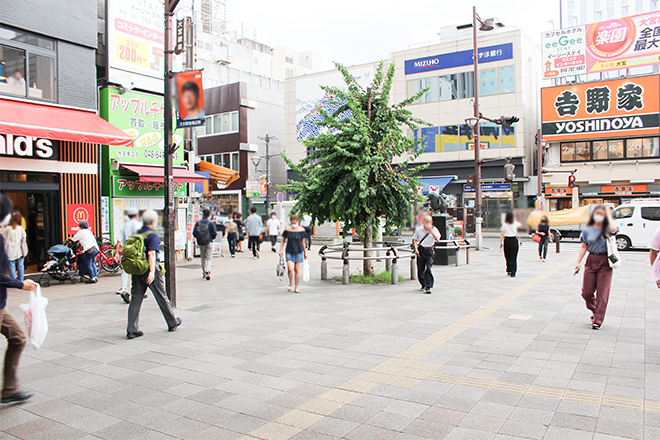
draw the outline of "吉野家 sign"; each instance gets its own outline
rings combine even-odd
[[[134,143],[133,147],[109,146],[109,158],[121,164],[139,164],[163,166],[164,156],[164,97],[150,94],[127,91],[123,93],[113,87],[101,90],[101,97],[100,113],[101,117],[134,138]],[[173,166],[183,166],[183,155],[180,149],[173,153]],[[183,141],[183,130],[173,130],[173,142],[178,145]]]
[[[67,204],[66,209],[66,229],[68,234],[75,234],[79,229],[78,222],[85,221],[89,224],[89,228],[92,233],[95,233],[94,210],[94,204]]]
[[[113,197],[139,197],[143,198],[160,197],[164,197],[164,182],[143,182],[138,180],[138,178],[119,176],[112,176],[113,186]],[[173,197],[187,197],[187,183],[177,182],[173,182]]]
[[[637,77],[587,83],[581,83],[545,88],[541,90],[542,110],[542,131],[545,141],[599,138],[632,135],[660,135],[660,75],[651,76]]]
[[[629,68],[656,64],[660,63],[660,10],[639,15],[619,18],[571,28],[545,32],[542,35],[542,45],[544,68],[544,79],[554,78]]]
[[[415,59],[405,61],[405,75],[470,65],[473,64],[473,49]],[[513,58],[513,43],[504,44],[486,47],[482,48],[478,48],[478,59],[479,63],[485,63],[504,60]]]
[[[59,141],[27,136],[17,136],[9,134],[0,134],[0,156],[6,157],[27,158],[53,160],[59,160]]]
[[[176,79],[177,101],[177,116],[176,120],[178,128],[203,126],[205,122],[205,111],[203,90],[202,73],[201,69],[193,71],[178,72],[175,77]]]

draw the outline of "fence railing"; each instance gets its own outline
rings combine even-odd
[[[398,264],[400,259],[410,259],[410,280],[417,280],[417,269],[416,258],[413,245],[409,244],[385,242],[373,242],[377,245],[381,244],[383,246],[368,248],[350,244],[346,246],[342,243],[330,245],[325,245],[318,251],[321,258],[321,280],[328,280],[328,273],[327,260],[339,260],[343,261],[342,270],[342,284],[350,284],[350,261],[385,260],[386,270],[391,273],[391,284],[398,284]],[[466,240],[442,240],[436,243],[436,249],[453,249],[458,250],[465,249],[466,257],[465,263],[469,265],[469,249],[472,245]],[[455,262],[458,267],[458,255]]]

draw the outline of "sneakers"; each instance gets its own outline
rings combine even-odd
[[[131,303],[130,302],[130,297],[129,293],[124,291],[121,295],[122,300],[127,304]]]
[[[25,391],[20,391],[10,396],[2,397],[1,402],[3,404],[19,403],[23,403],[29,400],[33,395],[32,393]]]
[[[430,294],[432,293],[430,288],[426,288],[424,291],[425,294]]]
[[[209,281],[211,277],[210,274],[210,273],[208,270],[205,274],[205,276],[204,276],[207,281]]]
[[[255,252],[256,252],[256,257],[257,259],[260,258],[260,253],[257,249]]]
[[[127,293],[125,289],[123,287],[121,288],[120,289],[116,291],[116,294],[120,295],[124,293]]]

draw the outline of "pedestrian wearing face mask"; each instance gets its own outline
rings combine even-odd
[[[541,240],[538,244],[539,244],[538,250],[541,261],[544,262],[546,261],[549,243],[552,241],[551,230],[550,230],[548,217],[544,215],[541,219],[541,221],[537,229],[537,234],[540,236]]]
[[[588,309],[592,312],[591,321],[593,330],[601,329],[608,302],[612,279],[612,269],[609,264],[607,252],[607,237],[617,233],[618,229],[611,215],[611,209],[599,204],[593,208],[588,224],[582,232],[580,238],[582,243],[574,273],[577,274],[580,270],[580,264],[585,254],[589,253],[585,264],[582,289],[582,295]]]

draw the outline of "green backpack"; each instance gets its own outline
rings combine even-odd
[[[141,234],[135,234],[129,237],[125,242],[121,260],[121,264],[125,273],[132,275],[144,275],[149,269],[149,263],[145,253],[145,248],[144,241],[147,236],[151,235],[155,231],[149,231]]]

